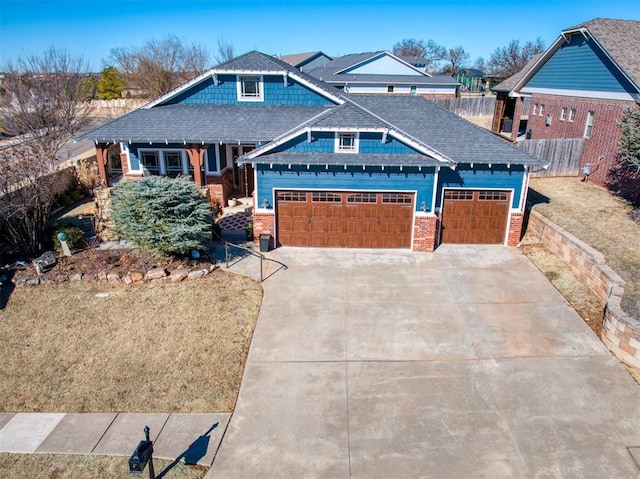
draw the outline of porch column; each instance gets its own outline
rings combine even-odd
[[[100,143],[96,145],[96,154],[101,186],[105,187],[109,187],[108,168],[108,155],[109,145],[106,143]]]
[[[207,149],[208,145],[193,145],[185,147],[188,155],[190,163],[194,170],[194,182],[196,186],[201,187],[204,185],[203,176],[203,172],[204,156]]]

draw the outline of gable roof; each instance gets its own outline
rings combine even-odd
[[[635,88],[640,91],[640,48],[640,21],[597,18],[587,22],[565,29],[551,46],[547,49],[533,66],[519,78],[512,91],[519,91],[561,47],[574,34],[582,34],[588,39],[594,41],[605,53],[624,76],[628,78]]]
[[[581,24],[567,29],[562,33],[578,30],[583,28],[587,30],[607,52],[614,61],[631,79],[636,85],[640,85],[640,21],[630,20],[622,20],[601,18],[597,18]]]
[[[297,53],[299,54],[282,55],[278,58],[283,61],[297,68],[299,68],[309,62],[313,60],[322,56],[323,56],[331,60],[333,59],[321,51],[315,51],[317,52]]]
[[[383,158],[375,155],[358,155],[359,164],[375,164],[417,166],[424,166],[436,164],[447,166],[458,163],[495,164],[542,166],[544,162],[522,151],[500,137],[471,123],[426,99],[414,96],[357,95],[348,97],[349,102],[322,113],[278,137],[271,142],[250,152],[240,159],[241,163],[258,163],[262,162],[316,164],[335,164],[355,164],[356,157],[345,162],[340,154],[332,160],[324,154],[280,152],[276,155],[268,153],[274,148],[309,131],[315,130],[348,128],[352,131],[383,131],[425,155],[421,159],[412,155],[387,155]]]
[[[288,63],[257,51],[252,51],[222,63],[146,105],[142,108],[153,108],[166,102],[201,82],[218,74],[263,74],[286,75],[338,104],[344,103],[339,91],[325,83],[306,73],[302,72]]]

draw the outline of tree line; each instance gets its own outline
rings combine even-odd
[[[399,55],[420,58],[425,65],[425,69],[430,72],[455,76],[461,68],[471,67],[488,74],[507,78],[519,72],[535,55],[544,51],[545,45],[542,39],[539,37],[532,41],[527,41],[521,45],[519,40],[512,40],[505,46],[497,47],[493,52],[488,60],[478,57],[472,64],[470,60],[470,54],[461,46],[446,48],[432,40],[403,39],[395,44],[392,50],[395,55]]]

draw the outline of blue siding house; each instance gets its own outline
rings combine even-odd
[[[102,182],[107,187],[116,173],[128,179],[148,175],[190,175],[199,187],[207,188],[212,199],[224,203],[229,197],[252,196],[254,236],[269,232],[275,246],[367,247],[372,248],[410,248],[416,251],[432,251],[441,243],[490,243],[516,245],[520,239],[529,172],[543,164],[489,132],[475,126],[418,95],[348,95],[278,59],[252,51],[220,65],[145,106],[80,137],[95,141]],[[109,164],[107,151],[118,147],[121,161],[119,165]],[[370,61],[359,68],[372,68]]]

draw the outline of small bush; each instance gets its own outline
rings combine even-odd
[[[56,250],[57,251],[61,251],[61,244],[57,237],[58,233],[64,233],[67,237],[66,241],[70,249],[78,249],[82,247],[82,241],[84,237],[84,233],[82,229],[76,226],[68,224],[60,224],[62,225],[57,225],[54,229],[52,237],[52,241]]]

